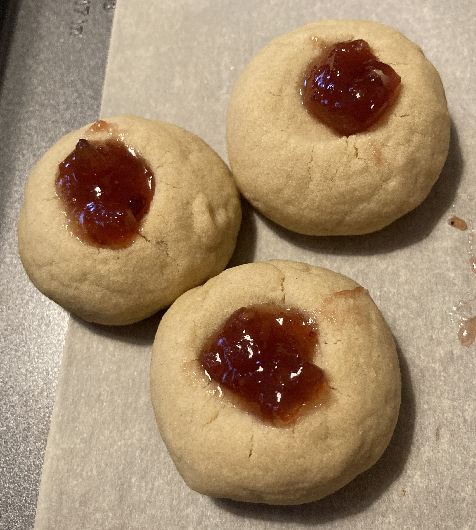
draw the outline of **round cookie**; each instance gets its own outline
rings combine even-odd
[[[233,253],[241,220],[241,209],[239,195],[228,168],[219,156],[199,137],[174,125],[130,115],[105,118],[106,125],[102,122],[88,125],[63,137],[41,158],[30,174],[18,226],[19,253],[26,272],[35,286],[55,302],[86,320],[108,325],[123,325],[141,320],[170,304],[185,291],[200,284],[223,270]],[[155,192],[139,233],[130,246],[121,249],[99,248],[80,241],[69,228],[62,199],[56,194],[55,183],[59,165],[74,149],[79,139],[104,140],[112,136],[121,138],[126,146],[143,157],[155,176]]]
[[[450,123],[444,90],[438,73],[419,47],[396,30],[373,21],[355,20],[326,20],[303,26],[270,42],[248,64],[236,82],[230,99],[227,117],[227,146],[230,165],[240,191],[254,207],[271,220],[291,230],[308,235],[352,235],[368,233],[381,229],[417,206],[424,200],[442,170],[449,148]],[[309,64],[336,43],[355,39],[365,39],[379,60],[391,66],[401,78],[401,91],[395,103],[379,121],[364,132],[348,136],[341,136],[309,114],[301,102],[300,85]]]
[[[189,487],[203,494],[250,502],[277,504],[298,504],[317,500],[337,490],[374,464],[388,445],[398,418],[401,384],[398,358],[392,336],[380,312],[366,291],[351,279],[326,269],[290,261],[272,260],[228,269],[202,286],[185,293],[168,309],[159,326],[153,348],[150,373],[152,402],[159,430],[178,471]],[[275,427],[246,412],[206,376],[199,360],[200,353],[209,338],[235,310],[243,306],[273,303],[312,315],[317,323],[319,340],[314,362],[323,369],[329,384],[329,398],[322,404],[305,413],[290,426]]]

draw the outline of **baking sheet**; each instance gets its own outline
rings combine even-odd
[[[271,223],[244,204],[243,226],[231,265],[274,258],[291,259],[327,267],[352,277],[367,288],[387,320],[397,343],[402,369],[403,397],[400,417],[392,442],[379,462],[340,491],[320,501],[297,507],[275,507],[209,499],[189,490],[177,474],[157,432],[150,402],[148,374],[151,346],[160,315],[126,328],[106,328],[70,319],[43,470],[35,529],[235,528],[396,528],[473,528],[472,508],[476,499],[475,477],[476,393],[476,343],[465,348],[457,337],[460,325],[476,314],[476,278],[470,258],[476,255],[473,224],[476,195],[474,180],[476,160],[474,87],[476,47],[472,31],[476,18],[476,6],[471,2],[445,3],[434,0],[418,4],[405,0],[376,3],[366,1],[331,4],[307,1],[163,1],[137,0],[117,3],[102,103],[102,117],[129,112],[178,124],[204,138],[226,161],[225,114],[233,83],[250,58],[271,39],[310,21],[326,18],[368,18],[394,26],[420,45],[442,75],[452,120],[451,149],[441,177],[422,206],[382,231],[365,236],[315,238],[294,234]],[[454,215],[466,220],[469,229],[461,232],[447,222]]]
[[[23,269],[18,253],[16,228],[29,172],[37,160],[52,144],[69,131],[95,119],[99,113],[114,10],[106,8],[102,0],[84,3],[60,0],[1,0],[0,5],[0,530],[33,530],[42,469],[68,322],[68,313],[45,297],[32,285]]]

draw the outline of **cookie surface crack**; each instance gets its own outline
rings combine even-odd
[[[144,234],[139,232],[139,234],[138,235],[150,244],[151,242],[151,240],[147,238]]]
[[[282,293],[282,301],[284,305],[286,303],[285,284],[285,275],[281,269],[275,264],[272,265],[279,271],[281,275],[280,280],[280,289]]]
[[[203,425],[206,426],[207,426],[214,422],[218,417],[220,413],[220,411],[217,411],[213,417]]]

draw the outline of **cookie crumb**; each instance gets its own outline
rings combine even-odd
[[[476,275],[476,256],[471,256],[470,259],[470,263],[471,269]]]
[[[405,496],[406,492],[406,490],[404,489],[402,489],[402,496]]]
[[[462,219],[458,217],[454,216],[448,220],[448,224],[458,229],[463,231],[467,229],[467,223]]]

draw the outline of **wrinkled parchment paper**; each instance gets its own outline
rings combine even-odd
[[[475,92],[476,78],[476,4],[469,0],[450,4],[436,0],[415,3],[408,0],[339,2],[266,0],[260,1],[202,0],[186,1],[118,0],[103,95],[102,117],[128,112],[175,123],[203,137],[226,161],[225,114],[233,83],[250,58],[271,39],[308,22],[328,18],[367,18],[391,25],[419,44],[441,73],[452,119],[452,136],[449,156],[441,177],[426,201],[416,210],[378,233],[360,237],[320,238],[297,235],[274,225],[245,205],[242,230],[231,265],[274,258],[291,259],[327,267],[350,276],[367,288],[385,316],[396,340],[401,363],[403,395],[400,417],[392,442],[379,463],[341,490],[318,502],[296,507],[273,507],[210,499],[189,490],[179,477],[161,441],[152,412],[148,378],[150,351],[160,315],[126,328],[106,328],[70,318],[41,482],[35,529],[228,529],[367,528],[474,529],[473,513],[476,497],[476,343],[464,348],[457,335],[461,325],[476,314],[476,276],[472,265],[476,196]],[[463,232],[447,223],[454,216],[464,219],[469,227]]]

